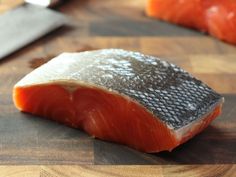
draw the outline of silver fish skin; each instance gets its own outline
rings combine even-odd
[[[36,69],[29,75],[22,79],[16,86],[24,85],[26,83],[29,85],[51,82],[58,80],[71,80],[80,81],[85,84],[98,86],[104,89],[112,91],[129,97],[145,107],[150,112],[170,127],[171,129],[178,130],[200,119],[205,115],[213,110],[215,107],[223,102],[223,97],[204,83],[194,77],[186,71],[175,65],[159,58],[135,52],[118,49],[102,49],[104,50],[99,50],[77,53],[63,53],[46,64]],[[61,67],[51,71],[48,69],[53,65],[58,65],[59,62]],[[61,73],[70,73],[64,75]],[[40,73],[37,77],[34,76]]]

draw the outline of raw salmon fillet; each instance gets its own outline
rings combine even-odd
[[[236,44],[236,0],[148,0],[146,11],[148,16],[157,18],[177,24],[192,28],[194,28],[204,32],[208,32],[209,34],[229,43]]]
[[[65,124],[72,127],[81,129],[94,137],[127,145],[138,150],[146,152],[157,152],[166,150],[170,151],[203,130],[220,114],[223,101],[223,97],[182,69],[175,65],[163,60],[136,52],[127,51],[120,49],[104,49],[77,53],[64,53],[36,69],[27,75],[14,86],[13,95],[15,105],[21,111],[48,118]]]

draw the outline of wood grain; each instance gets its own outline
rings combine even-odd
[[[44,177],[61,176],[147,176],[176,177],[180,176],[193,177],[219,177],[234,177],[236,170],[236,105],[236,46],[229,45],[193,30],[183,28],[163,22],[147,18],[144,13],[145,0],[120,0],[118,4],[116,0],[105,0],[101,1],[93,0],[71,0],[56,9],[72,17],[70,26],[61,28],[15,53],[0,62],[0,165],[0,176],[39,176]],[[171,152],[164,152],[156,154],[148,154],[139,152],[124,146],[91,138],[83,132],[37,117],[27,114],[23,114],[16,110],[12,101],[12,88],[16,82],[26,74],[33,70],[36,58],[45,58],[49,60],[51,56],[55,56],[63,52],[74,52],[85,48],[95,49],[104,48],[120,48],[137,51],[163,58],[182,67],[225,96],[223,114],[198,136]]]
[[[136,176],[149,177],[213,177],[211,176],[218,177],[233,177],[235,173],[236,167],[235,165],[207,165],[199,166],[195,165],[187,166],[186,165],[182,166],[149,166],[151,165],[143,166],[139,166],[135,165],[131,166],[100,166],[102,165],[95,166],[87,165],[79,166],[75,166],[56,165],[54,166],[0,166],[0,177],[19,177],[17,176],[26,177],[59,177],[57,176],[64,177],[73,176],[88,177],[86,176],[93,177],[132,177]]]
[[[8,11],[9,10],[14,8],[18,6],[19,5],[23,4],[24,2],[24,0],[0,0],[0,14]]]

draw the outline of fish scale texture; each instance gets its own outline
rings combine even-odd
[[[45,70],[41,81],[37,80],[34,82],[44,82],[43,78],[47,78],[47,81],[61,79],[67,79],[81,81],[87,84],[97,85],[130,97],[142,105],[170,127],[176,130],[194,121],[199,119],[205,114],[210,112],[214,106],[216,106],[222,98],[221,96],[199,80],[195,78],[185,71],[177,66],[166,61],[161,60],[158,58],[146,55],[136,52],[127,51],[119,49],[107,49],[105,50],[101,50],[79,53],[71,53],[73,54],[66,53],[61,55],[38,69],[39,70]],[[61,62],[61,67],[54,70],[54,74],[50,73],[49,68],[53,65],[57,65]],[[62,78],[63,74],[58,74],[58,73],[72,73],[63,76],[66,78]],[[32,72],[42,73],[36,70]],[[32,74],[27,77],[35,77]],[[27,81],[31,79],[26,77]]]

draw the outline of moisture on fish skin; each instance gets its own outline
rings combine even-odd
[[[221,96],[206,85],[192,76],[182,69],[177,66],[166,61],[161,60],[158,58],[146,55],[136,52],[127,51],[119,49],[105,49],[103,50],[91,51],[78,54],[79,53],[66,53],[61,55],[56,59],[49,62],[49,63],[54,64],[51,62],[61,62],[61,68],[56,69],[56,73],[66,72],[66,70],[70,70],[71,75],[62,77],[61,74],[59,79],[79,80],[89,84],[95,84],[131,97],[145,107],[157,117],[158,117],[170,127],[176,130],[200,118],[205,114],[210,112],[212,107],[214,107],[222,98]],[[49,72],[49,80],[57,80],[55,73],[52,77]],[[76,60],[76,62],[67,62],[69,60]],[[62,65],[65,61],[68,65]]]

